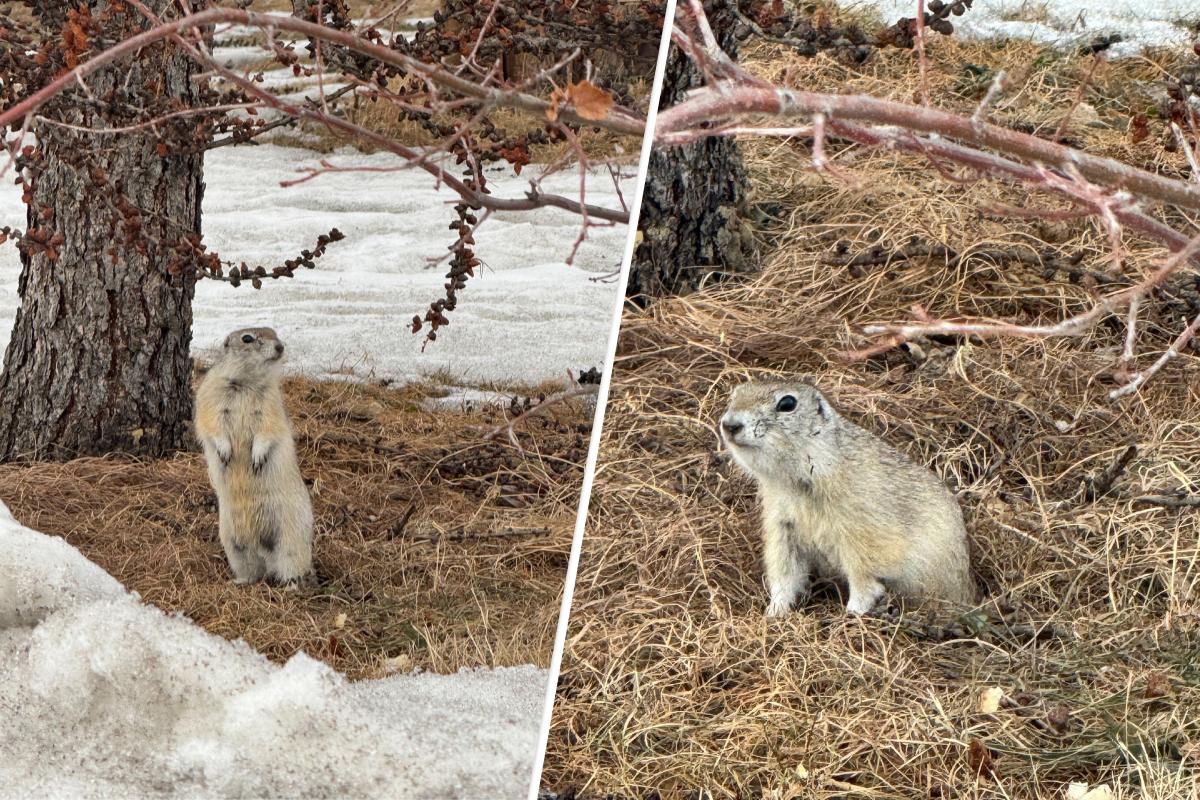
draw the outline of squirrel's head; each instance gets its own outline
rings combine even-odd
[[[284,346],[272,328],[260,327],[235,330],[227,336],[223,344],[222,359],[248,369],[277,369],[283,360]]]
[[[762,382],[753,381],[737,386],[732,393],[728,408],[721,420],[719,434],[722,442],[739,465],[753,476],[763,479],[807,478],[798,472],[824,460],[818,457],[831,449],[839,416],[823,395],[811,384],[800,381]]]

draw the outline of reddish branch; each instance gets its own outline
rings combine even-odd
[[[1150,378],[1159,371],[1170,361],[1178,356],[1182,350],[1196,335],[1200,328],[1200,315],[1197,315],[1192,321],[1177,337],[1163,354],[1152,364],[1144,370],[1133,375],[1125,385],[1111,391],[1108,397],[1115,399],[1134,393]],[[1128,330],[1132,333],[1134,329],[1132,322]]]
[[[265,105],[298,119],[307,119],[361,139],[393,153],[430,173],[472,206],[499,211],[522,211],[551,206],[611,222],[628,223],[628,211],[586,205],[582,201],[532,190],[522,199],[496,197],[471,187],[427,159],[422,153],[319,108],[283,101],[220,64],[181,37],[184,32],[200,36],[204,26],[220,23],[235,23],[269,30],[289,30],[317,39],[326,40],[416,74],[428,82],[467,97],[489,108],[506,107],[544,116],[552,103],[518,91],[487,87],[349,33],[291,17],[225,9],[210,9],[175,20],[162,22],[141,33],[124,40],[55,79],[37,92],[0,113],[0,130],[27,117],[59,93],[77,85],[86,85],[85,78],[110,62],[160,40],[169,38],[186,46],[192,55]],[[617,108],[603,120],[584,120],[568,108],[558,108],[558,116],[563,120],[601,127],[621,133],[642,133],[644,122]]]
[[[189,31],[202,34],[205,26],[227,23],[270,30],[287,30],[314,39],[328,41],[418,76],[437,86],[496,108],[511,108],[542,117],[554,107],[550,102],[525,93],[485,86],[384,46],[374,44],[354,34],[292,17],[231,9],[214,8],[162,23],[123,41],[63,74],[29,97],[0,113],[0,128],[7,127],[42,105],[58,93],[76,84],[108,63],[156,42]],[[645,121],[625,110],[616,109],[603,120],[586,120],[569,107],[557,109],[558,118],[572,123],[599,127],[623,134],[642,135]]]
[[[771,86],[724,84],[696,92],[681,104],[659,112],[655,130],[656,140],[691,130],[703,136],[706,125],[759,113],[778,118],[823,115],[829,120],[851,121],[898,127],[906,131],[940,135],[1060,170],[1073,168],[1090,181],[1124,189],[1141,197],[1200,211],[1200,187],[1161,176],[1112,159],[1093,155],[1031,135],[954,113],[860,95],[831,95]]]
[[[977,149],[962,146],[941,138],[917,137],[902,129],[869,128],[833,120],[830,124],[831,131],[842,137],[867,146],[892,148],[969,167],[980,174],[1009,178],[1018,182],[1061,193],[1061,187],[1047,181],[1045,173],[1037,168]],[[1191,238],[1132,206],[1116,204],[1110,210],[1118,222],[1128,228],[1157,240],[1165,245],[1173,252],[1185,247]],[[1193,257],[1193,262],[1200,266],[1200,255]]]
[[[1126,336],[1115,377],[1126,385],[1110,393],[1114,399],[1136,391],[1200,333],[1200,315],[1187,325],[1158,360],[1141,372],[1132,372],[1140,310],[1168,280],[1191,265],[1200,265],[1200,240],[1150,216],[1140,206],[1153,203],[1200,211],[1200,185],[1176,180],[986,121],[986,107],[1008,85],[999,74],[972,117],[927,106],[925,53],[921,53],[922,106],[857,95],[822,94],[772,85],[746,72],[714,45],[700,0],[687,0],[685,16],[677,22],[673,40],[705,76],[706,84],[675,106],[658,112],[654,137],[660,146],[682,145],[703,137],[738,134],[811,137],[811,167],[834,176],[825,140],[832,136],[870,148],[902,150],[925,158],[943,178],[962,183],[985,177],[1008,179],[1030,188],[1054,193],[1071,200],[1070,216],[1096,216],[1108,232],[1113,261],[1111,280],[1122,278],[1122,231],[1127,228],[1163,243],[1171,253],[1163,264],[1140,280],[1099,299],[1085,311],[1053,323],[1027,324],[998,320],[934,320],[919,306],[914,309],[914,322],[866,325],[861,332],[867,337],[880,337],[874,344],[847,355],[857,359],[889,350],[912,338],[940,335],[1051,337],[1080,335],[1109,315],[1125,310]],[[919,13],[912,31],[921,52],[927,15]],[[770,122],[756,126],[746,120],[769,116]],[[1196,156],[1183,142],[1194,173]],[[806,125],[779,124],[799,116]],[[964,167],[975,174],[964,177],[953,172]],[[949,6],[938,1],[935,11],[942,12]],[[1184,138],[1176,123],[1176,138]]]

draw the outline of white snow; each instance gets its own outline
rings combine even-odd
[[[0,773],[0,798],[259,798],[263,797],[516,798],[525,795],[536,750],[547,671],[530,667],[467,671],[454,675],[413,674],[353,683],[302,653],[278,667],[240,641],[232,643],[205,632],[182,616],[171,616],[144,604],[65,542],[18,525],[0,502]]]
[[[409,322],[442,294],[446,262],[429,269],[428,259],[441,257],[457,235],[447,228],[457,196],[437,187],[425,171],[331,173],[287,189],[278,184],[301,177],[300,167],[316,167],[323,158],[340,167],[393,168],[401,163],[395,156],[343,150],[325,157],[302,149],[264,145],[220,148],[207,154],[203,225],[208,245],[227,259],[272,267],[315,245],[315,236],[337,226],[347,238],[331,245],[315,270],[300,270],[295,278],[266,282],[262,290],[201,280],[194,305],[194,355],[203,356],[235,328],[256,325],[275,326],[288,347],[289,368],[315,376],[344,375],[411,381],[441,371],[463,385],[479,382],[537,382],[601,364],[617,295],[616,282],[595,279],[620,267],[626,226],[592,228],[572,267],[564,263],[580,230],[579,216],[554,208],[494,214],[478,231],[476,252],[486,266],[461,293],[450,323],[421,353],[423,334],[412,335]],[[12,243],[0,246],[0,348],[7,346],[18,302],[19,255]],[[488,174],[496,196],[521,197],[540,168],[530,164],[519,179],[504,168]],[[0,223],[26,228],[19,186],[0,185]],[[620,208],[607,171],[588,180],[588,202]],[[548,177],[543,191],[578,196],[578,172],[570,171]],[[622,191],[632,197],[632,179],[625,179]]]
[[[46,536],[17,524],[4,504],[0,502],[0,587],[0,630],[23,626],[35,626],[49,615],[63,608],[123,594],[124,590],[118,582],[60,538]]]
[[[1189,48],[1195,37],[1182,22],[1200,22],[1200,0],[1048,0],[975,0],[974,6],[961,17],[950,17],[958,35],[979,39],[992,38],[1022,39],[1064,47],[1086,44],[1101,34],[1120,33],[1125,39],[1106,52],[1113,58],[1137,56],[1145,47]],[[863,0],[858,5],[877,8],[889,25],[902,17],[916,17],[917,0]]]
[[[514,395],[495,391],[467,388],[458,388],[448,391],[444,396],[432,396],[426,397],[422,404],[425,409],[432,411],[444,410],[459,411],[465,411],[477,408],[491,406],[508,406]]]
[[[206,169],[205,227],[207,241],[220,253],[253,263],[276,264],[307,246],[315,234],[337,226],[348,238],[331,246],[314,271],[304,271],[294,279],[269,282],[261,291],[202,281],[197,292],[194,333],[196,346],[216,345],[229,330],[252,323],[276,326],[287,343],[292,367],[314,375],[351,370],[358,375],[409,380],[443,370],[463,382],[537,381],[598,364],[602,357],[617,286],[591,280],[618,267],[626,228],[593,229],[573,268],[564,263],[581,224],[577,216],[556,209],[495,214],[478,230],[476,252],[486,267],[462,292],[450,324],[421,352],[423,334],[412,335],[409,321],[442,293],[446,262],[430,269],[428,259],[443,255],[456,236],[447,228],[457,196],[435,189],[432,178],[422,171],[333,173],[297,187],[281,188],[278,182],[295,177],[298,164],[316,164],[305,151],[268,146],[213,151]],[[397,165],[396,157],[345,152],[329,158],[338,166],[385,167]],[[528,182],[498,169],[489,175],[497,196],[520,197]],[[553,175],[542,188],[566,195],[576,191],[577,175]],[[590,200],[615,208],[616,196],[594,176]],[[254,185],[252,198],[238,188]]]

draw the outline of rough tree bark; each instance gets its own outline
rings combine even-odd
[[[0,459],[63,458],[116,451],[155,456],[181,447],[191,413],[190,358],[194,273],[170,270],[171,248],[188,235],[201,232],[202,151],[198,146],[183,154],[168,149],[159,129],[116,135],[85,133],[41,122],[36,125],[37,153],[24,171],[28,203],[28,231],[21,248],[20,305],[0,376]],[[171,44],[163,42],[95,74],[86,87],[62,95],[41,111],[46,118],[99,129],[143,120],[142,109],[163,100],[191,105],[198,88],[192,79],[197,67]],[[93,49],[120,38],[121,30],[145,25],[129,6],[115,14],[106,0],[36,3],[48,41],[67,41],[68,11],[77,14],[85,5],[94,25],[103,25],[88,39]],[[174,0],[145,0],[154,12],[168,17],[177,6]]]
[[[639,222],[642,239],[635,251],[626,294],[642,304],[651,298],[690,292],[715,274],[741,273],[756,270],[747,197],[748,184],[737,144],[730,138],[712,137],[686,146],[654,149],[649,160]],[[688,91],[701,85],[701,76],[685,55],[673,46],[665,68],[659,108],[667,108],[681,101]],[[706,1],[705,8],[722,48],[732,57],[737,58],[737,42],[733,34],[734,20],[725,0]]]

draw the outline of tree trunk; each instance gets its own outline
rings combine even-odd
[[[656,149],[650,155],[638,226],[642,236],[631,265],[627,295],[640,302],[657,297],[691,292],[715,276],[756,270],[746,193],[748,185],[737,143],[726,137],[711,137],[686,146]],[[666,108],[682,100],[688,91],[701,85],[701,76],[684,54],[673,46],[664,71],[660,108]],[[733,34],[733,17],[722,0],[704,3],[709,19],[723,49],[735,59],[738,45]]]
[[[21,246],[20,305],[0,376],[0,459],[63,458],[116,451],[155,456],[181,448],[191,414],[190,357],[194,271],[176,268],[179,244],[200,231],[203,157],[194,117],[183,123],[121,134],[86,133],[41,122],[36,125],[37,152],[25,165],[29,225]],[[93,129],[138,123],[172,105],[197,106],[196,66],[171,43],[160,43],[89,77],[87,87],[60,96],[40,112],[51,119]],[[105,0],[88,3],[92,26],[87,41],[93,53],[147,25],[131,6],[113,13]],[[83,3],[39,3],[38,13],[49,41],[66,41],[67,11]],[[173,0],[146,0],[155,14],[173,15]],[[190,135],[191,147],[179,143]]]

